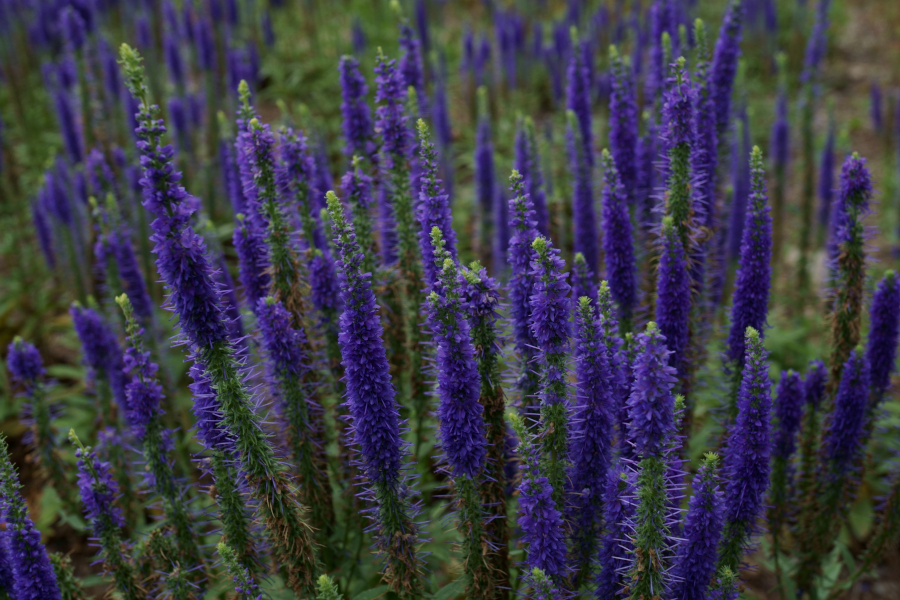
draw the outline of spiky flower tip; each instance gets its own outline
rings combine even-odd
[[[23,387],[28,395],[33,394],[36,388],[40,385],[46,373],[40,353],[33,344],[23,341],[20,337],[16,337],[8,346],[7,365],[13,382]]]
[[[708,586],[715,572],[718,553],[717,549],[722,531],[723,521],[721,512],[722,498],[717,471],[720,460],[717,454],[710,452],[705,455],[694,481],[692,494],[684,527],[684,539],[677,547],[672,576],[674,583],[672,597],[687,600],[705,600]]]
[[[724,465],[727,481],[724,511],[725,525],[718,568],[726,567],[737,574],[743,557],[750,545],[769,483],[771,446],[770,431],[770,414],[772,405],[767,357],[758,331],[748,326],[745,341],[746,350],[742,381],[738,399],[738,415],[729,432]]]
[[[519,488],[519,511],[518,524],[522,531],[521,539],[527,546],[527,555],[525,562],[530,568],[538,568],[553,578],[563,577],[566,572],[566,548],[562,513],[556,507],[556,503],[552,496],[553,490],[547,477],[542,473],[540,445],[527,428],[523,418],[511,412],[507,416],[520,442],[517,451],[522,461],[520,465],[521,481]]]
[[[562,600],[572,597],[572,592],[557,585],[544,571],[539,568],[533,568],[525,577],[526,581],[530,584],[531,589],[526,596],[532,600]]]
[[[98,538],[102,557],[108,570],[112,572],[118,590],[125,600],[138,600],[144,596],[137,581],[137,573],[128,555],[126,544],[120,534],[120,529],[126,525],[121,511],[113,503],[119,489],[118,485],[112,476],[109,463],[101,462],[92,448],[83,446],[74,431],[70,429],[69,438],[76,447],[76,456],[78,460],[78,484],[84,506],[85,515],[91,524],[94,535]]]
[[[20,492],[21,486],[16,469],[9,456],[6,440],[0,436],[0,513],[6,526],[4,543],[14,580],[14,591],[16,600],[61,600],[61,595],[56,575],[52,567],[46,550],[40,541],[41,535],[30,518],[27,506]]]
[[[98,312],[90,308],[83,307],[75,302],[70,309],[74,328],[82,344],[85,361],[97,377],[102,378],[108,385],[119,410],[125,410],[127,404],[125,385],[123,354],[116,335]],[[108,421],[114,420],[112,406],[108,405],[108,399],[101,392],[101,418]]]
[[[437,154],[427,126],[420,118],[417,123],[420,146],[420,155],[422,172],[420,193],[418,202],[419,240],[426,279],[429,286],[435,286],[442,261],[437,261],[432,246],[431,236],[432,228],[436,227],[441,231],[445,250],[452,259],[456,260],[456,235],[452,225],[452,216],[449,203],[449,196],[445,191],[438,176],[438,167]]]
[[[730,122],[732,89],[737,71],[741,40],[745,4],[744,0],[731,0],[724,16],[717,41],[715,46],[711,70],[709,74],[715,106],[716,120],[719,136],[723,133]]]
[[[575,113],[568,110],[567,116],[566,143],[572,179],[574,183],[572,211],[573,231],[573,246],[575,251],[584,254],[588,267],[596,273],[599,265],[599,250],[598,227],[593,188],[592,165],[585,153],[581,140]]]
[[[589,577],[591,561],[595,558],[596,541],[599,537],[602,520],[603,495],[611,456],[613,432],[613,411],[615,400],[612,387],[608,383],[612,378],[602,324],[593,302],[588,297],[580,297],[576,309],[576,333],[575,340],[577,393],[572,417],[568,451],[569,461],[567,514],[573,525],[574,548],[576,556],[576,567],[584,580]]]
[[[371,499],[377,506],[378,548],[387,555],[386,579],[392,590],[403,596],[413,596],[421,590],[420,567],[421,561],[416,552],[417,537],[409,497],[410,491],[403,480],[401,462],[407,449],[400,435],[401,422],[382,337],[382,327],[374,294],[370,284],[370,274],[361,272],[363,256],[352,225],[347,221],[342,204],[333,192],[328,192],[327,202],[340,259],[337,264],[345,309],[340,319],[341,330],[339,338],[345,371],[347,399],[353,434],[359,447],[366,476],[372,486]]]
[[[673,76],[669,79],[664,106],[664,119],[668,126],[665,141],[668,147],[668,175],[666,195],[666,214],[673,217],[678,236],[686,252],[690,249],[693,224],[692,219],[691,190],[692,175],[690,162],[691,148],[694,138],[693,112],[696,101],[696,92],[692,85],[685,66],[686,60],[682,57],[671,66]]]
[[[349,157],[356,155],[371,157],[374,147],[373,139],[374,135],[371,117],[371,112],[366,100],[368,89],[365,79],[360,72],[358,59],[350,56],[342,56],[340,62],[339,67],[342,96],[342,103],[341,107],[343,119],[342,125],[345,142],[345,154]]]
[[[342,597],[333,579],[327,575],[321,575],[317,582],[317,587],[316,600],[340,600]]]
[[[531,315],[530,320],[531,331],[538,346],[538,355],[541,368],[540,398],[541,402],[540,418],[546,432],[543,441],[547,456],[546,472],[554,491],[554,497],[562,510],[562,491],[564,486],[569,407],[567,375],[567,361],[571,326],[569,320],[571,309],[569,298],[570,287],[567,281],[568,274],[564,272],[565,265],[559,250],[554,248],[548,238],[538,237],[533,243],[534,257],[531,267],[531,275],[535,284],[530,300]]]
[[[668,216],[663,218],[662,229],[663,246],[658,269],[657,284],[656,321],[670,351],[669,365],[674,368],[683,384],[685,375],[688,369],[686,356],[690,339],[690,320],[691,302],[690,277],[684,248],[679,239],[673,218]]]
[[[223,561],[229,573],[232,577],[235,593],[235,600],[260,600],[263,596],[261,591],[252,574],[240,561],[236,553],[224,540],[217,545],[217,550]]]
[[[603,169],[604,184],[601,213],[603,232],[603,243],[608,285],[617,309],[618,320],[623,324],[626,331],[630,330],[630,325],[637,298],[637,278],[634,246],[628,199],[614,156],[605,148],[601,154],[601,165]]]
[[[756,145],[751,154],[751,190],[743,228],[740,252],[740,265],[736,278],[734,297],[731,313],[731,327],[728,338],[727,358],[732,362],[736,374],[743,367],[746,350],[744,341],[747,327],[751,327],[762,335],[766,324],[771,283],[772,225],[762,153]]]
[[[674,426],[674,404],[675,400],[672,390],[676,381],[674,368],[668,365],[670,352],[666,345],[666,340],[655,323],[650,322],[647,326],[646,331],[636,336],[637,352],[633,365],[634,381],[631,394],[627,402],[630,420],[629,435],[634,444],[637,454],[642,457],[654,456],[660,458]]]
[[[537,393],[538,385],[531,362],[534,356],[537,344],[529,323],[531,298],[534,286],[534,278],[531,272],[531,264],[534,257],[533,244],[538,235],[534,218],[534,209],[529,195],[526,191],[522,175],[514,169],[510,177],[512,197],[510,201],[510,223],[511,235],[507,256],[511,271],[508,285],[513,335],[520,366],[520,373],[517,380],[517,388],[521,394],[520,405],[524,410],[533,403],[532,397]]]
[[[870,322],[869,337],[867,342],[865,359],[870,369],[870,382],[872,390],[872,400],[870,411],[876,409],[890,385],[890,378],[895,366],[898,342],[900,335],[900,281],[893,270],[887,272],[878,284],[872,299],[870,311]]]
[[[834,393],[841,379],[842,367],[849,357],[851,351],[859,343],[861,314],[864,295],[866,264],[864,217],[869,213],[869,204],[873,191],[870,172],[866,165],[866,159],[854,153],[847,157],[842,167],[840,195],[833,225],[838,254],[834,299],[834,314],[832,320],[832,350],[829,363],[829,393]]]
[[[825,458],[829,466],[829,478],[838,481],[843,485],[853,462],[860,451],[859,443],[867,411],[870,376],[870,369],[861,351],[858,347],[852,352],[845,366],[835,402],[835,413],[831,416],[829,427],[823,440]]]

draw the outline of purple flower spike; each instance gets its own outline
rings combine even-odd
[[[486,453],[485,431],[482,416],[483,409],[479,401],[481,385],[463,302],[460,297],[460,274],[454,260],[444,251],[443,267],[439,272],[440,282],[429,296],[427,301],[429,310],[428,320],[437,346],[437,386],[440,403],[438,411],[441,445],[451,469],[453,477],[465,476],[475,478],[484,468]]]
[[[371,158],[374,149],[373,142],[374,133],[372,125],[370,109],[366,100],[368,89],[365,79],[359,71],[359,62],[353,57],[345,56],[341,58],[339,67],[342,96],[343,133],[345,141],[345,154],[349,157],[356,155]]]
[[[821,360],[816,359],[810,362],[804,382],[803,393],[803,404],[817,408],[824,398],[828,376],[828,371],[825,365]]]
[[[592,300],[596,306],[598,295],[598,288],[596,283],[594,274],[588,267],[582,253],[576,253],[573,259],[572,278],[572,290],[573,310],[578,307],[578,302],[581,297],[586,297]]]
[[[637,336],[638,351],[633,363],[634,381],[631,394],[627,402],[630,417],[629,436],[634,443],[637,454],[641,457],[661,457],[674,428],[674,412],[675,400],[672,390],[676,381],[674,368],[668,365],[670,352],[666,346],[666,340],[655,323],[650,322],[645,331]]]
[[[36,347],[32,344],[17,338],[8,345],[7,365],[13,382],[25,388],[26,394],[30,392],[46,374],[42,358]]]
[[[95,452],[90,451],[86,452],[80,449],[75,452],[78,459],[78,485],[84,506],[85,515],[93,524],[95,534],[100,538],[104,527],[124,527],[125,523],[121,510],[113,504],[119,492],[118,484],[112,475],[109,463],[100,461]]]
[[[637,176],[636,154],[638,134],[638,113],[633,73],[629,64],[620,57],[615,46],[610,46],[610,58],[612,63],[611,76],[611,92],[609,106],[610,117],[609,130],[610,149],[617,168],[630,206],[634,200],[634,192]]]
[[[10,593],[9,597],[18,600],[58,600],[62,598],[56,575],[52,566],[46,549],[41,542],[41,533],[30,518],[26,502],[20,491],[22,486],[19,482],[17,471],[8,454],[8,450],[5,440],[0,442],[0,509],[5,527],[2,542],[13,578],[14,585],[5,589]]]
[[[541,472],[541,446],[527,429],[522,418],[511,414],[510,419],[520,441],[517,451],[522,461],[520,465],[521,479],[519,486],[519,507],[518,524],[522,531],[521,541],[528,547],[525,563],[531,568],[538,568],[552,577],[563,576],[566,571],[565,559],[566,551],[563,518],[553,498],[553,489],[547,476]]]
[[[377,86],[376,99],[379,105],[376,111],[376,127],[380,132],[383,142],[382,151],[390,163],[382,166],[389,170],[394,160],[405,160],[410,147],[410,132],[407,126],[404,108],[407,87],[402,80],[400,72],[397,67],[395,59],[388,60],[384,55],[379,55],[377,64],[375,69]]]
[[[716,118],[719,134],[722,135],[730,121],[731,99],[734,80],[737,70],[741,39],[744,14],[744,0],[731,0],[723,20],[715,47],[710,78],[713,96],[716,108]]]
[[[752,188],[742,236],[740,265],[736,279],[727,354],[729,360],[738,368],[744,363],[746,328],[751,327],[762,335],[766,323],[771,282],[772,225],[761,152],[758,147],[754,147],[751,158]]]
[[[481,86],[478,90],[478,117],[475,146],[475,175],[476,197],[481,213],[481,232],[482,258],[486,259],[490,242],[490,231],[493,220],[497,218],[493,213],[496,191],[496,185],[494,159],[494,153],[490,117],[488,109],[487,89]]]
[[[776,457],[788,460],[793,456],[797,446],[797,434],[800,428],[804,399],[804,388],[799,373],[788,371],[783,374],[776,391],[775,414],[778,419],[778,427],[774,437],[773,452]]]
[[[601,156],[605,184],[602,196],[603,247],[605,256],[607,276],[612,297],[617,307],[618,318],[629,330],[634,308],[637,301],[637,277],[631,219],[629,214],[628,201],[614,158],[608,151],[604,150]]]
[[[100,315],[92,309],[73,304],[70,310],[74,327],[82,344],[85,361],[91,369],[106,379],[111,389],[113,398],[121,410],[125,410],[128,404],[126,399],[123,354],[116,335]],[[111,415],[101,415],[105,419]]]
[[[838,390],[835,402],[835,410],[828,429],[824,436],[823,443],[826,459],[829,465],[829,476],[837,480],[847,476],[861,449],[860,444],[868,402],[870,375],[869,367],[860,349],[854,349],[844,367],[843,374]]]
[[[870,312],[870,331],[866,351],[866,361],[870,369],[870,382],[873,394],[872,399],[875,404],[869,408],[875,408],[883,397],[890,384],[890,377],[895,367],[900,329],[900,282],[894,271],[888,271],[879,283],[873,296]]]
[[[588,42],[584,41],[572,48],[569,57],[567,72],[567,109],[573,112],[578,124],[578,140],[586,162],[589,168],[594,166],[593,147],[593,138],[591,112],[591,91],[589,71],[582,48]],[[574,28],[572,34],[574,39],[575,34]]]
[[[599,254],[598,225],[594,198],[591,168],[592,163],[585,153],[574,111],[568,111],[567,120],[566,143],[571,173],[574,183],[572,213],[573,211],[573,249],[583,254],[588,267],[592,272],[599,272]]]
[[[534,125],[530,118],[526,117],[518,125],[515,141],[515,168],[522,176],[525,188],[530,197],[534,210],[537,230],[542,235],[549,236],[549,218],[542,169],[534,131]]]
[[[742,380],[738,400],[738,415],[729,432],[725,457],[725,471],[728,481],[725,500],[725,531],[720,549],[720,567],[727,567],[736,574],[745,553],[751,544],[757,520],[762,510],[769,483],[771,447],[770,416],[772,405],[767,357],[760,334],[752,327],[748,327],[745,334],[745,357]]]
[[[424,69],[420,44],[410,26],[405,23],[400,26],[400,36],[399,43],[402,53],[399,65],[399,70],[402,75],[405,88],[411,87],[415,89],[419,107],[419,115],[424,118],[428,115],[427,96],[425,92]]]
[[[569,518],[573,526],[578,567],[587,571],[593,557],[602,519],[603,496],[611,458],[613,427],[613,412],[616,402],[612,388],[608,383],[612,377],[602,323],[596,311],[596,301],[582,297],[577,300],[576,313],[576,336],[575,340],[577,392],[575,405],[571,421],[568,454],[571,465],[569,471],[568,506]]]
[[[452,226],[452,215],[449,203],[449,197],[446,193],[438,176],[437,152],[434,145],[430,140],[428,129],[423,120],[419,119],[418,126],[422,172],[420,193],[417,211],[420,225],[419,241],[426,280],[429,287],[435,285],[440,266],[435,264],[435,254],[432,246],[431,231],[436,226],[441,232],[445,243],[444,249],[452,259],[456,260],[456,235]]]
[[[679,238],[671,215],[663,219],[662,230],[663,246],[658,269],[657,286],[656,321],[671,353],[668,364],[675,369],[681,379],[686,370],[685,357],[689,340],[689,321],[691,304],[690,276],[688,271],[684,248]]]
[[[684,525],[684,537],[677,547],[672,578],[675,583],[670,597],[680,600],[704,600],[708,598],[707,589],[716,569],[717,547],[721,537],[723,524],[722,513],[722,496],[716,471],[719,461],[718,455],[708,452],[694,480],[693,491]]]
[[[604,514],[605,532],[601,540],[601,547],[598,561],[600,569],[595,596],[599,600],[616,597],[626,584],[626,575],[624,571],[632,557],[632,533],[628,525],[633,520],[636,507],[635,499],[637,492],[636,470],[624,470],[619,464],[609,469],[604,490]]]

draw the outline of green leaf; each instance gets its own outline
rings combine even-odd
[[[433,600],[452,600],[465,592],[465,585],[462,576],[442,588],[433,596]]]
[[[383,585],[376,588],[365,591],[356,596],[351,600],[373,600],[380,597],[384,595],[389,591],[389,587],[387,585]]]

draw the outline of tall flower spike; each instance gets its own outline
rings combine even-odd
[[[790,148],[789,147],[790,124],[788,120],[788,107],[786,75],[786,55],[780,52],[776,57],[780,77],[776,109],[776,117],[772,127],[770,158],[775,180],[775,187],[773,197],[773,259],[777,264],[780,259],[784,233],[784,216],[785,188]]]
[[[172,526],[178,552],[177,568],[190,571],[200,566],[200,554],[190,516],[183,500],[183,491],[176,480],[172,464],[168,456],[171,443],[171,434],[162,423],[163,410],[161,405],[163,398],[163,390],[156,377],[158,365],[151,361],[149,352],[144,351],[142,338],[144,331],[135,318],[135,311],[127,295],[123,294],[115,299],[125,316],[127,334],[130,345],[125,354],[125,370],[131,372],[131,378],[126,387],[127,406],[125,412],[125,418],[135,436],[141,444],[150,486],[162,498],[164,512],[168,523]]]
[[[579,131],[575,113],[567,110],[567,121],[566,140],[568,156],[573,182],[572,220],[573,226],[573,248],[584,255],[588,268],[595,273],[599,271],[599,254],[598,225],[594,199],[591,164],[585,154]]]
[[[492,224],[496,217],[493,213],[493,207],[495,200],[496,188],[494,158],[490,116],[488,106],[488,92],[484,86],[478,88],[477,94],[478,102],[478,116],[475,145],[475,181],[477,202],[480,210],[480,250],[482,262],[487,263],[490,256]]]
[[[665,95],[664,112],[664,120],[667,124],[666,143],[668,147],[668,174],[666,204],[666,214],[673,217],[675,228],[685,252],[690,251],[692,223],[691,189],[692,177],[690,157],[694,134],[693,112],[696,101],[696,92],[693,88],[686,69],[686,60],[682,56],[671,66],[673,75],[668,81],[668,89]]]
[[[400,36],[399,43],[402,53],[399,64],[399,70],[402,75],[405,88],[411,87],[416,90],[416,95],[419,100],[418,105],[418,115],[424,117],[428,115],[427,96],[425,92],[424,70],[421,47],[408,23],[401,23],[400,28]]]
[[[662,223],[662,250],[660,258],[657,279],[656,321],[670,351],[669,365],[675,369],[682,385],[686,385],[685,378],[688,371],[687,355],[690,333],[689,322],[691,303],[690,278],[684,249],[678,237],[677,229],[671,216],[665,216]]]
[[[349,157],[356,155],[371,158],[374,151],[374,134],[371,117],[371,112],[366,100],[368,89],[365,79],[360,72],[358,59],[348,56],[342,56],[340,62],[339,67],[342,96],[343,133],[345,142],[344,152]]]
[[[835,400],[835,408],[821,442],[821,471],[813,492],[815,496],[804,507],[800,522],[799,553],[799,564],[796,577],[799,590],[808,590],[814,584],[814,580],[821,572],[822,564],[831,551],[840,530],[841,523],[846,521],[853,495],[852,488],[859,475],[855,467],[862,459],[863,448],[861,444],[868,407],[870,372],[861,348],[855,348],[845,364]]]
[[[41,535],[30,518],[25,500],[20,493],[21,486],[16,469],[9,456],[6,440],[0,437],[0,513],[6,526],[4,534],[4,541],[14,580],[14,591],[16,600],[61,600],[61,595],[56,575],[51,565],[46,549],[41,543]]]
[[[870,381],[872,392],[870,403],[870,411],[876,409],[882,400],[890,384],[890,378],[895,366],[900,328],[900,281],[893,270],[887,272],[878,284],[873,296],[870,311],[870,327],[866,350],[866,361],[870,368]]]
[[[480,402],[484,410],[483,414],[487,444],[487,456],[486,475],[481,485],[484,506],[488,515],[484,528],[497,548],[486,556],[492,566],[496,589],[506,589],[509,585],[509,535],[507,521],[506,503],[508,440],[508,429],[504,420],[505,406],[504,390],[501,384],[500,364],[502,339],[499,330],[500,293],[498,283],[487,275],[487,271],[476,262],[463,272],[464,282],[462,293],[469,318],[470,332],[480,379]]]
[[[112,573],[118,590],[125,600],[140,600],[145,596],[138,583],[136,569],[128,557],[126,545],[121,536],[120,530],[125,524],[121,511],[112,504],[118,492],[118,487],[110,472],[109,464],[100,461],[90,447],[83,446],[74,431],[70,430],[69,437],[73,444],[77,446],[76,455],[78,459],[78,485],[84,505],[85,515],[91,524],[94,535],[98,538],[102,556],[107,567]]]
[[[803,396],[804,414],[802,419],[799,449],[800,453],[797,483],[798,496],[802,499],[809,498],[817,473],[818,447],[820,437],[821,405],[824,400],[828,375],[828,370],[823,362],[817,359],[809,363],[803,386]]]
[[[615,46],[610,46],[609,53],[612,67],[610,72],[611,86],[609,105],[610,120],[609,125],[609,138],[611,153],[617,167],[627,201],[627,206],[633,205],[637,171],[636,154],[638,135],[638,114],[633,72],[627,59],[623,60]]]
[[[566,550],[563,517],[552,497],[553,489],[541,466],[541,447],[527,427],[522,417],[512,413],[507,416],[520,442],[517,451],[522,461],[520,465],[521,479],[519,486],[519,509],[518,524],[522,531],[521,541],[527,545],[526,565],[531,568],[538,568],[554,579],[562,578],[566,573]]]
[[[223,541],[218,543],[217,548],[218,553],[222,558],[228,573],[232,576],[235,594],[235,600],[258,600],[263,596],[260,592],[259,587],[256,583],[252,573],[241,563],[237,554],[226,542]]]
[[[30,413],[27,419],[21,419],[31,427],[31,437],[29,445],[35,460],[67,508],[77,510],[71,481],[65,469],[65,464],[60,456],[56,433],[53,428],[51,407],[48,402],[45,377],[46,373],[40,354],[35,346],[16,337],[8,347],[7,362],[12,381],[22,387],[30,405]]]
[[[517,387],[522,396],[518,400],[521,410],[527,410],[538,390],[538,378],[532,364],[536,351],[537,343],[529,323],[531,313],[530,302],[534,286],[534,278],[531,272],[531,265],[534,255],[533,244],[538,234],[535,228],[534,212],[531,200],[525,189],[521,174],[514,169],[510,177],[512,197],[510,201],[510,221],[511,237],[507,256],[511,269],[510,278],[508,284],[512,327],[520,372],[517,378]]]
[[[140,55],[123,43],[120,53],[129,91],[140,101],[137,134],[143,169],[144,207],[157,216],[152,225],[158,271],[171,292],[170,304],[179,319],[179,324],[210,379],[226,428],[233,436],[252,495],[258,502],[256,510],[268,533],[274,560],[285,572],[288,585],[297,595],[312,591],[318,566],[308,526],[303,519],[301,508],[293,499],[285,476],[252,408],[252,398],[231,347],[218,299],[218,290],[213,280],[204,242],[189,224],[200,203],[180,186],[181,173],[173,168],[173,147],[160,145],[166,127],[156,117],[159,108],[149,105]]]
[[[85,361],[94,372],[109,388],[109,392],[98,390],[100,401],[100,419],[107,423],[115,423],[115,414],[110,403],[110,394],[119,410],[125,410],[127,403],[125,392],[125,384],[123,354],[116,335],[102,317],[94,310],[75,303],[70,309],[74,327],[82,345]]]
[[[267,356],[267,372],[272,394],[276,400],[278,413],[282,420],[293,461],[299,474],[300,491],[299,496],[303,504],[309,507],[313,526],[326,535],[331,530],[333,518],[331,491],[322,449],[317,446],[323,435],[318,424],[321,420],[320,407],[309,395],[308,386],[304,380],[305,371],[309,368],[309,358],[305,353],[307,342],[303,328],[292,323],[292,318],[281,302],[270,296],[260,300],[255,312],[258,318],[262,344]]]
[[[440,267],[436,262],[436,256],[432,247],[431,231],[436,226],[441,232],[444,243],[443,248],[454,261],[457,257],[456,246],[456,235],[452,226],[452,216],[449,204],[449,197],[445,192],[438,176],[437,154],[434,145],[430,140],[430,134],[427,126],[423,120],[419,119],[417,125],[420,144],[420,151],[422,171],[422,182],[417,210],[420,225],[419,242],[427,284],[430,288],[435,285]]]
[[[571,423],[568,451],[569,460],[567,516],[572,525],[574,565],[580,581],[589,581],[591,566],[597,551],[596,546],[601,530],[606,479],[612,455],[613,411],[616,401],[609,382],[612,378],[602,324],[596,309],[596,302],[586,297],[579,297],[575,311],[576,333],[575,340],[577,393]]]
[[[752,186],[742,235],[740,264],[736,277],[731,314],[731,327],[728,338],[727,357],[734,370],[734,383],[730,402],[736,402],[738,374],[746,354],[745,341],[747,328],[751,327],[761,335],[766,324],[771,283],[772,222],[768,200],[762,154],[758,147],[754,147],[751,157]],[[730,418],[735,418],[737,408],[736,404],[729,404]]]
[[[628,403],[630,422],[629,437],[633,442],[638,455],[660,457],[667,442],[667,435],[674,427],[674,399],[672,389],[676,381],[674,367],[668,366],[670,350],[666,348],[666,341],[656,324],[651,322],[647,326],[646,331],[637,336],[638,351],[633,364],[634,381]]]
[[[604,511],[604,533],[600,541],[600,550],[598,564],[600,570],[597,579],[597,585],[594,596],[599,600],[614,597],[626,586],[627,579],[624,566],[628,564],[633,552],[631,542],[633,538],[627,524],[633,521],[635,511],[636,483],[636,473],[632,470],[623,470],[621,464],[614,464],[608,472],[603,493]]]
[[[712,66],[709,76],[716,109],[716,120],[720,137],[724,133],[731,119],[731,101],[732,91],[740,54],[740,48],[745,7],[744,0],[731,0],[724,16],[714,51]]]
[[[573,258],[572,279],[572,291],[573,311],[577,308],[580,297],[588,297],[596,304],[598,296],[598,290],[594,274],[588,267],[583,254],[578,251]]]
[[[829,359],[829,394],[834,393],[841,379],[842,369],[852,350],[860,341],[860,325],[864,288],[866,264],[864,218],[869,212],[869,203],[873,192],[870,173],[865,160],[855,153],[846,158],[841,173],[841,187],[838,202],[841,209],[835,213],[835,221],[832,225],[838,252],[832,323],[832,350]]]
[[[428,296],[429,322],[437,347],[437,390],[440,403],[438,412],[441,446],[450,468],[460,512],[458,527],[463,536],[463,552],[467,594],[473,597],[486,597],[493,594],[493,579],[482,548],[487,545],[484,528],[484,514],[477,481],[485,468],[486,446],[484,426],[482,418],[483,408],[479,402],[480,390],[480,379],[469,332],[469,325],[463,314],[463,305],[460,295],[460,276],[456,264],[442,248],[439,228],[435,227],[432,233],[435,253],[443,257],[443,267],[438,274],[439,282]]]
[[[540,156],[535,137],[534,124],[530,117],[526,117],[518,122],[515,143],[515,168],[522,176],[525,189],[529,195],[533,206],[537,230],[542,235],[549,236],[549,216],[547,210],[547,201],[544,186],[544,179]]]
[[[605,148],[601,155],[601,164],[603,168],[604,186],[602,201],[603,246],[610,292],[616,305],[618,318],[624,331],[630,331],[633,313],[637,299],[637,285],[635,256],[627,198],[614,158]]]
[[[716,223],[716,173],[718,162],[718,147],[719,139],[716,121],[716,109],[712,84],[709,77],[710,64],[707,52],[707,34],[703,20],[697,19],[694,25],[694,36],[697,41],[697,64],[694,70],[698,85],[694,105],[694,124],[695,136],[691,148],[691,164],[693,180],[692,190],[694,215],[697,225],[712,229]],[[699,256],[705,256],[705,252],[701,252]]]
[[[791,507],[793,487],[793,465],[792,460],[797,448],[797,439],[803,413],[803,384],[799,374],[793,371],[782,372],[782,378],[777,387],[775,405],[775,415],[778,420],[773,442],[773,462],[772,466],[770,504],[768,511],[768,528],[773,538],[773,554],[777,555],[780,550],[779,545],[781,529],[787,522]]]
[[[772,405],[767,357],[759,332],[748,326],[745,341],[746,348],[742,381],[738,399],[738,416],[731,426],[728,436],[724,467],[727,481],[724,509],[725,524],[722,542],[720,546],[718,569],[726,568],[737,574],[744,555],[751,545],[769,483],[771,446],[770,431],[770,414]]]
[[[347,387],[348,405],[355,439],[360,448],[365,473],[372,487],[370,499],[376,503],[377,547],[388,556],[385,576],[391,589],[406,599],[421,594],[422,584],[419,571],[421,563],[416,550],[416,530],[409,499],[410,492],[402,476],[402,456],[407,451],[401,437],[401,421],[389,370],[376,301],[369,282],[370,275],[359,270],[363,258],[352,225],[345,219],[343,207],[335,194],[329,191],[327,202],[340,259],[337,263],[341,280],[341,294],[345,309],[340,319],[341,327],[340,340]]]
[[[567,70],[566,109],[575,115],[577,122],[577,140],[589,170],[594,166],[593,149],[593,139],[591,109],[591,89],[589,65],[585,64],[585,54],[581,48],[589,43],[585,41],[579,42],[574,26],[571,30],[572,46],[569,54]]]
[[[558,249],[553,248],[548,238],[537,237],[532,245],[534,252],[531,269],[534,285],[530,301],[530,326],[538,348],[538,357],[541,370],[540,399],[540,419],[545,433],[542,439],[547,461],[542,467],[548,477],[557,505],[561,510],[567,458],[569,405],[567,375],[567,359],[569,347],[571,306],[569,299],[570,287],[567,281],[568,274],[564,272],[565,264]]]
[[[716,571],[717,549],[722,532],[723,521],[721,512],[722,500],[717,469],[720,461],[718,455],[710,452],[705,455],[693,484],[693,493],[690,500],[684,527],[684,538],[677,546],[672,577],[674,583],[671,597],[681,600],[705,600],[707,596],[707,589]]]

